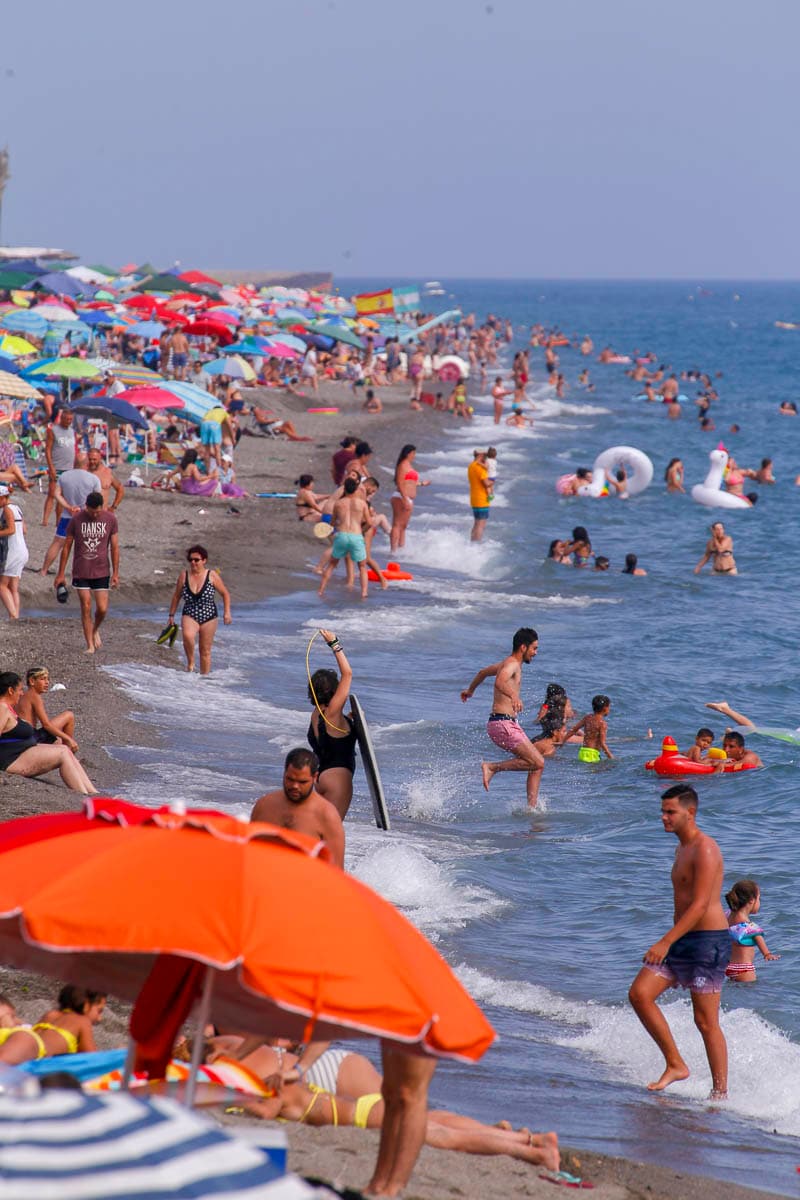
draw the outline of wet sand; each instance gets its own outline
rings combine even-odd
[[[66,690],[47,694],[48,711],[54,714],[69,706],[76,712],[80,756],[99,794],[115,794],[131,768],[114,760],[105,747],[127,743],[153,744],[159,734],[149,723],[137,722],[134,706],[102,666],[131,661],[184,666],[179,648],[158,647],[154,640],[166,618],[170,598],[187,547],[196,540],[208,547],[212,564],[221,571],[232,594],[234,621],[238,604],[307,587],[311,595],[319,581],[310,568],[322,550],[309,525],[297,521],[293,500],[207,499],[145,489],[129,490],[119,513],[121,582],[103,630],[104,646],[95,656],[85,653],[74,593],[65,607],[56,603],[51,582],[27,570],[22,579],[23,619],[12,625],[3,617],[0,668],[23,674],[30,665],[48,665],[53,683],[64,683]],[[308,443],[243,436],[236,454],[237,481],[249,491],[294,491],[293,481],[301,472],[313,472],[319,492],[330,487],[330,457],[346,432],[364,437],[375,449],[371,469],[381,483],[376,506],[390,516],[391,471],[402,443],[410,441],[422,446],[437,438],[448,418],[427,408],[420,412],[409,410],[407,386],[380,389],[385,413],[375,416],[362,412],[363,398],[342,385],[326,384],[312,401],[251,388],[245,394],[314,438]],[[469,1156],[424,1148],[406,1196],[427,1200],[460,1196],[502,1200],[510,1196],[552,1196],[554,1184],[539,1179],[539,1169],[511,1159]],[[598,1200],[647,1197],[651,1200],[743,1200],[769,1194],[631,1161],[578,1152],[564,1154],[563,1168],[595,1182]],[[372,1131],[286,1126],[292,1170],[355,1188],[367,1183],[375,1158],[378,1136]],[[78,809],[81,798],[65,789],[53,773],[44,780],[26,780],[0,773],[0,811],[3,819],[39,812]],[[24,1019],[36,1019],[51,1002],[59,983],[18,971],[0,969],[0,988],[17,1000]],[[33,569],[39,567],[54,530],[40,525],[44,497],[35,492],[23,500]],[[104,1047],[124,1042],[127,1010],[112,999],[97,1040]],[[306,414],[307,406],[337,404],[342,412],[332,415]],[[388,557],[388,542],[380,534],[374,544],[379,563]],[[145,606],[154,612],[157,622],[134,618],[131,613]],[[368,603],[380,604],[377,585]],[[469,521],[464,478],[464,521]],[[127,480],[131,467],[122,467],[119,476]],[[330,591],[343,585],[334,579]]]

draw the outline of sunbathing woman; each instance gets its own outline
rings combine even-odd
[[[320,521],[322,514],[321,502],[327,499],[327,496],[317,495],[312,488],[314,477],[310,474],[302,474],[294,482],[298,490],[295,497],[295,505],[299,521],[312,521],[316,523]]]
[[[440,1110],[427,1113],[425,1143],[433,1147],[482,1155],[505,1155],[556,1171],[560,1162],[557,1135],[553,1132],[536,1134],[524,1129],[516,1131],[486,1125],[466,1117]],[[379,1091],[354,1097],[334,1093],[318,1087],[295,1083],[276,1087],[277,1096],[249,1101],[241,1106],[244,1112],[270,1120],[279,1118],[313,1126],[354,1126],[360,1128],[381,1128],[384,1114],[384,1101]]]
[[[95,787],[69,747],[63,744],[40,744],[32,725],[19,717],[16,711],[23,689],[20,677],[15,672],[2,672],[0,676],[0,770],[27,777],[37,777],[57,768],[65,785],[72,790],[88,795],[96,792]]]
[[[58,1007],[46,1012],[42,1018],[32,1026],[18,1025],[11,1028],[0,1029],[0,1062],[11,1065],[52,1056],[94,1051],[96,1047],[92,1027],[100,1021],[106,1002],[104,993],[87,991],[72,985],[65,985],[58,995]]]
[[[282,1039],[261,1040],[261,1038],[229,1033],[219,1033],[208,1039],[205,1062],[213,1063],[219,1056],[238,1061],[265,1082],[276,1083],[276,1075],[282,1083],[300,1082],[307,1086],[320,1087],[336,1093],[340,1092],[346,1095],[359,1095],[379,1091],[382,1083],[381,1075],[366,1057],[357,1053],[333,1047],[328,1042],[313,1042],[304,1047],[291,1044]]]

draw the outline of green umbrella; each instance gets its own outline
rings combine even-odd
[[[20,289],[25,287],[25,285],[31,282],[32,276],[29,272],[13,270],[4,270],[0,269],[0,288],[7,289]]]
[[[173,275],[161,274],[154,274],[137,284],[135,290],[143,292],[167,292],[187,291],[187,284]]]
[[[340,341],[359,349],[364,349],[364,342],[354,334],[349,328],[335,323],[319,322],[311,322],[307,325],[309,330],[320,335]]]
[[[95,300],[101,300],[114,301],[118,298],[114,294],[106,290],[100,289],[95,294]]]
[[[79,358],[58,358],[50,362],[46,362],[36,367],[31,368],[28,375],[42,375],[71,379],[96,377],[102,372],[96,365]]]
[[[89,267],[90,269],[100,274],[105,275],[110,279],[116,278],[118,276],[119,272],[115,269],[102,264],[93,265]]]

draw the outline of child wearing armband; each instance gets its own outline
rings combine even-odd
[[[751,919],[760,910],[760,890],[755,880],[739,880],[725,896],[730,909],[728,917],[730,935],[733,941],[731,956],[725,976],[735,982],[755,983],[757,977],[754,964],[756,947],[767,961],[775,961],[781,957],[770,952],[763,936],[764,930]]]

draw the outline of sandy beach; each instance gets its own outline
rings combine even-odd
[[[292,500],[247,499],[231,503],[225,499],[205,500],[145,489],[129,490],[120,512],[121,587],[112,597],[102,651],[93,657],[84,652],[74,595],[65,608],[55,603],[52,586],[29,569],[22,578],[23,620],[3,628],[3,668],[23,673],[30,664],[46,663],[54,680],[66,688],[47,696],[48,709],[54,713],[67,706],[75,710],[82,759],[100,794],[115,794],[132,768],[117,761],[105,748],[131,740],[140,745],[159,736],[151,725],[138,721],[130,701],[103,667],[131,661],[183,667],[179,644],[172,650],[155,645],[186,546],[197,540],[208,546],[213,564],[223,572],[235,605],[318,584],[309,568],[321,550],[310,526],[297,521]],[[382,485],[378,507],[386,512],[392,468],[401,443],[436,437],[444,418],[430,410],[409,411],[406,388],[383,389],[384,414],[369,417],[347,387],[322,384],[318,403],[334,403],[342,409],[337,415],[307,415],[305,400],[268,392],[258,398],[281,417],[290,417],[310,443],[243,437],[236,455],[237,480],[249,490],[292,491],[294,479],[303,471],[312,471],[321,490],[328,485],[330,456],[346,431],[365,437],[374,448],[373,468]],[[505,1158],[470,1157],[424,1148],[406,1195],[424,1200],[456,1196],[551,1196],[553,1183],[539,1178],[539,1169]],[[766,1194],[637,1162],[566,1150],[563,1167],[592,1181],[603,1200],[649,1196],[655,1200],[754,1196]],[[353,1129],[314,1129],[288,1126],[291,1169],[354,1189],[365,1184],[374,1161],[378,1135]],[[39,782],[1,774],[0,787],[4,817],[76,808],[79,799],[62,787],[56,776]],[[8,970],[0,971],[0,989],[20,998],[24,1017],[36,1017],[55,992],[55,982]],[[34,493],[24,501],[32,566],[37,568],[53,533],[39,524],[43,498]],[[103,1045],[119,1044],[124,1037],[127,1009],[112,1000],[99,1039]],[[375,541],[379,562],[388,556],[386,540]],[[158,618],[154,622],[132,615],[144,606]],[[377,587],[369,603],[380,604]]]

